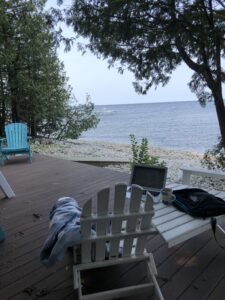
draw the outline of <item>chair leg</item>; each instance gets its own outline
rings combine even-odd
[[[0,154],[0,165],[3,166],[4,166],[5,162],[5,158],[3,154]]]
[[[80,270],[77,270],[75,266],[73,266],[73,273],[74,285],[74,289],[78,291],[78,296],[79,300],[82,300],[82,290],[81,277]]]
[[[156,297],[159,300],[164,300],[164,298],[162,294],[157,281],[155,276],[157,276],[157,271],[154,259],[152,254],[150,252],[149,256],[149,260],[146,261],[147,265],[148,273],[149,271],[148,278],[151,278],[152,283],[153,281]]]
[[[74,265],[73,267],[73,275],[74,285],[74,289],[78,289],[79,287],[78,272],[76,268],[75,267]]]
[[[29,155],[29,162],[32,163],[32,152],[30,150]]]

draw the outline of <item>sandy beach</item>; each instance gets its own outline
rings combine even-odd
[[[73,161],[85,160],[110,161],[128,161],[132,158],[130,145],[104,142],[89,141],[80,139],[82,140],[72,140],[60,141],[49,143],[41,143],[37,141],[31,146],[34,152]],[[149,146],[149,153],[154,156],[158,156],[160,160],[164,160],[166,162],[168,169],[168,180],[172,182],[181,182],[182,173],[180,170],[181,167],[187,167],[191,166],[196,167],[202,167],[201,162],[203,155],[202,153],[183,151],[171,150]],[[199,177],[194,176],[190,184],[204,188],[208,187],[221,190],[225,189],[224,181],[219,180]],[[119,171],[130,172],[130,167],[128,163],[117,163],[119,164],[108,165],[107,168],[115,169]]]

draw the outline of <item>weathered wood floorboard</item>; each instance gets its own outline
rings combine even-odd
[[[0,191],[0,225],[5,232],[6,240],[0,244],[0,300],[10,299],[17,300],[36,299],[40,298],[44,300],[59,299],[77,299],[76,294],[73,290],[72,267],[71,251],[66,251],[64,261],[51,268],[47,269],[39,261],[40,250],[48,234],[49,214],[51,208],[59,197],[68,196],[75,198],[81,206],[91,197],[96,198],[96,191],[107,186],[113,187],[115,183],[128,182],[129,175],[123,173],[88,165],[43,156],[35,155],[33,163],[29,164],[21,157],[11,161],[1,169],[16,194],[14,199],[2,199],[3,195]],[[220,249],[216,244],[209,231],[170,249],[159,235],[150,237],[146,248],[153,253],[158,268],[159,276],[164,278],[158,279],[165,298],[169,300],[178,299],[198,299],[223,300],[225,289],[225,251]],[[141,264],[134,264],[112,269],[84,273],[84,285],[87,290],[94,291],[97,287],[101,289],[116,287],[130,283],[143,283],[146,279],[145,270]],[[139,295],[138,300],[155,299],[149,295]]]

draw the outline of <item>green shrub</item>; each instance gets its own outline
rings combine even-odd
[[[148,148],[148,142],[147,138],[142,138],[140,145],[138,143],[134,134],[130,134],[131,146],[132,158],[130,162],[131,167],[131,169],[134,164],[148,165],[151,166],[166,166],[166,162],[164,161],[159,161],[159,159],[158,157],[149,155]]]
[[[225,171],[225,150],[222,144],[222,141],[221,141],[211,150],[209,150],[204,153],[204,156],[201,162],[203,166],[205,166],[209,168],[210,169],[220,169],[224,171]]]

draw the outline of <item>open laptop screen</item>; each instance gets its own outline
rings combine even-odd
[[[165,187],[166,181],[167,172],[167,168],[165,167],[141,166],[143,165],[134,165],[133,168],[131,175],[130,184],[135,184],[139,185],[148,190],[160,190]]]

